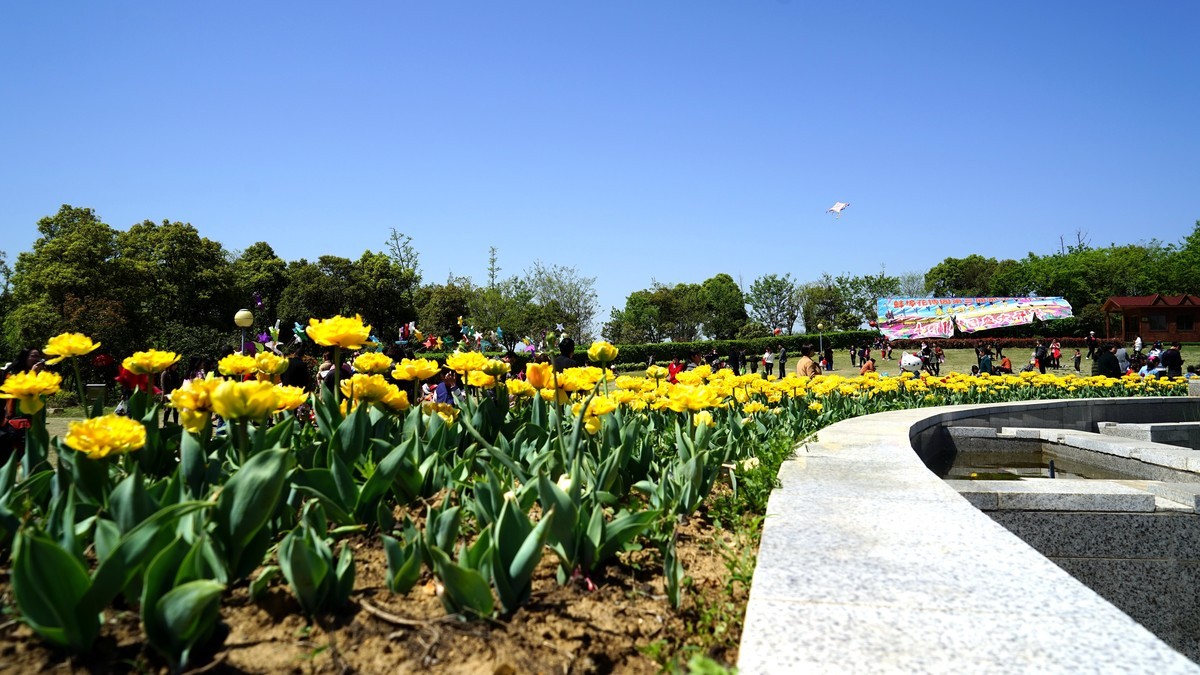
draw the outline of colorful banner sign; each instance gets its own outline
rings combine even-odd
[[[1032,323],[1035,319],[1046,320],[1073,317],[1071,305],[1062,297],[1046,297],[906,298],[890,297],[878,299],[877,327],[888,339],[908,339],[932,337],[952,337],[955,324],[959,331],[966,333]]]

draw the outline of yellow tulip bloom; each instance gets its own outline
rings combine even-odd
[[[25,414],[31,415],[36,413],[44,407],[43,397],[52,395],[60,391],[62,377],[56,373],[45,371],[31,372],[33,371],[14,373],[8,377],[0,388],[0,399],[16,399],[19,404],[20,411]]]
[[[392,367],[393,362],[391,358],[380,352],[369,352],[361,354],[355,358],[353,363],[356,371],[369,374],[382,374]]]
[[[45,355],[55,357],[48,360],[47,363],[52,365],[57,364],[67,358],[85,355],[97,349],[100,345],[81,333],[63,333],[50,339],[42,350]]]
[[[606,341],[597,341],[592,343],[587,352],[589,361],[601,363],[607,363],[611,362],[615,359],[619,352],[618,348]]]
[[[244,419],[261,419],[274,412],[279,408],[279,395],[271,382],[255,381],[242,382],[227,380],[219,383],[211,393],[212,410],[224,418],[233,420]]]
[[[145,351],[137,352],[125,359],[122,364],[125,369],[136,374],[143,375],[158,374],[171,365],[179,361],[180,355],[173,352],[150,349]]]
[[[294,410],[308,401],[308,394],[302,387],[292,386],[277,386],[275,390],[278,398],[277,407],[278,412]]]
[[[64,439],[66,445],[92,459],[101,459],[110,455],[127,453],[141,448],[145,445],[147,436],[145,427],[139,422],[125,417],[112,414],[79,422],[72,422]]]
[[[467,383],[471,386],[479,387],[487,389],[493,388],[496,383],[496,378],[480,370],[473,370],[468,372],[467,377]]]
[[[350,378],[341,381],[341,391],[343,395],[361,402],[378,402],[383,400],[394,386],[389,383],[380,375],[355,374]]]
[[[446,362],[447,367],[463,375],[468,372],[482,370],[488,360],[480,352],[455,352],[447,357]]]
[[[419,380],[425,380],[431,378],[440,371],[440,367],[436,361],[431,359],[407,359],[403,359],[398,366],[392,371],[393,378],[404,381]]]
[[[266,375],[282,375],[287,369],[289,364],[288,359],[268,351],[263,351],[257,353],[253,358],[256,370]]]
[[[353,350],[360,349],[370,338],[371,326],[364,324],[360,315],[350,318],[338,315],[332,318],[322,320],[310,319],[306,332],[319,346],[336,347]]]
[[[529,363],[526,368],[526,377],[529,384],[538,389],[555,388],[552,364],[546,363]]]
[[[527,382],[519,379],[511,379],[506,382],[506,387],[509,395],[517,397],[531,397],[535,391],[534,387]]]
[[[234,377],[239,377],[257,371],[256,358],[248,355],[234,353],[226,356],[218,362],[218,371],[223,375]]]
[[[495,359],[488,359],[482,368],[482,372],[493,377],[509,373],[511,368],[509,364],[501,360]]]
[[[382,399],[382,404],[390,410],[394,412],[402,412],[410,408],[410,404],[407,392],[401,390],[393,384],[388,394]]]

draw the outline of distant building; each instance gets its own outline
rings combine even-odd
[[[1117,338],[1128,343],[1140,334],[1144,342],[1163,341],[1200,341],[1200,296],[1186,294],[1174,296],[1156,294],[1144,296],[1110,296],[1102,306],[1102,311],[1105,315],[1105,328],[1106,338]],[[1111,334],[1113,323],[1110,317],[1115,314],[1121,317],[1119,334]]]

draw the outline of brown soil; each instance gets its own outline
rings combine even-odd
[[[677,551],[692,582],[681,610],[673,610],[666,600],[658,551],[629,552],[594,580],[597,589],[589,591],[581,581],[559,587],[555,580],[556,557],[548,549],[536,573],[531,601],[511,616],[495,620],[466,620],[447,616],[435,593],[435,581],[427,575],[407,596],[392,595],[385,587],[386,559],[378,538],[352,540],[357,568],[356,589],[348,608],[309,624],[281,579],[253,603],[244,584],[231,591],[225,600],[216,647],[194,659],[200,670],[216,673],[396,673],[419,672],[466,673],[656,673],[667,663],[685,662],[692,653],[708,654],[720,663],[734,664],[747,587],[730,581],[732,568],[745,575],[752,567],[756,536],[747,533],[735,535],[696,517],[680,527]],[[66,673],[169,672],[164,660],[143,642],[136,609],[111,610],[92,652],[78,657],[46,647],[30,629],[16,621],[0,622],[0,673],[61,672]],[[14,611],[6,570],[0,578],[0,606]]]

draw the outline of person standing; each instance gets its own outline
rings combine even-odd
[[[1130,362],[1127,350],[1121,343],[1117,343],[1117,346],[1115,350],[1115,358],[1117,359],[1121,374],[1125,373],[1129,370]]]
[[[1095,358],[1099,340],[1096,338],[1095,331],[1090,331],[1088,336],[1085,340],[1085,345],[1087,346],[1088,350],[1086,358],[1091,359]]]
[[[981,374],[993,375],[993,369],[992,362],[993,364],[992,354],[990,349],[985,348],[980,359],[979,366],[979,370]]]
[[[833,359],[834,351],[832,345],[830,345],[825,348],[824,358],[826,371],[832,371],[834,368],[833,363]]]
[[[740,376],[741,372],[741,356],[739,350],[735,347],[729,350],[728,366],[732,371],[735,376]]]
[[[773,370],[774,362],[774,355],[769,346],[765,350],[762,359],[765,379],[770,379]]]
[[[1106,345],[1101,351],[1096,360],[1097,366],[1097,374],[1103,376],[1115,378],[1119,378],[1124,374],[1124,369],[1120,364],[1116,352],[1115,345]]]
[[[1033,357],[1037,362],[1038,369],[1041,374],[1046,374],[1047,362],[1050,356],[1048,348],[1045,339],[1040,339],[1036,345]]]
[[[852,345],[849,350],[849,356],[851,363],[852,367],[858,367],[857,358],[857,347]]]
[[[786,376],[786,366],[788,355],[785,347],[780,343],[777,347],[778,351],[776,359],[778,364],[778,373],[780,378]]]
[[[1080,372],[1081,366],[1082,355],[1080,350],[1076,348],[1074,356],[1074,369],[1077,373]]]
[[[559,344],[560,355],[555,358],[553,365],[554,372],[561,372],[567,368],[577,367],[577,363],[573,358],[575,350],[575,344],[572,338],[566,337]]]
[[[1181,344],[1178,340],[1171,344],[1171,347],[1164,351],[1161,356],[1161,364],[1165,368],[1167,377],[1182,377],[1183,360],[1181,356]]]
[[[1134,344],[1133,346],[1135,354],[1142,352],[1143,342],[1141,336],[1137,335],[1135,338]]]

